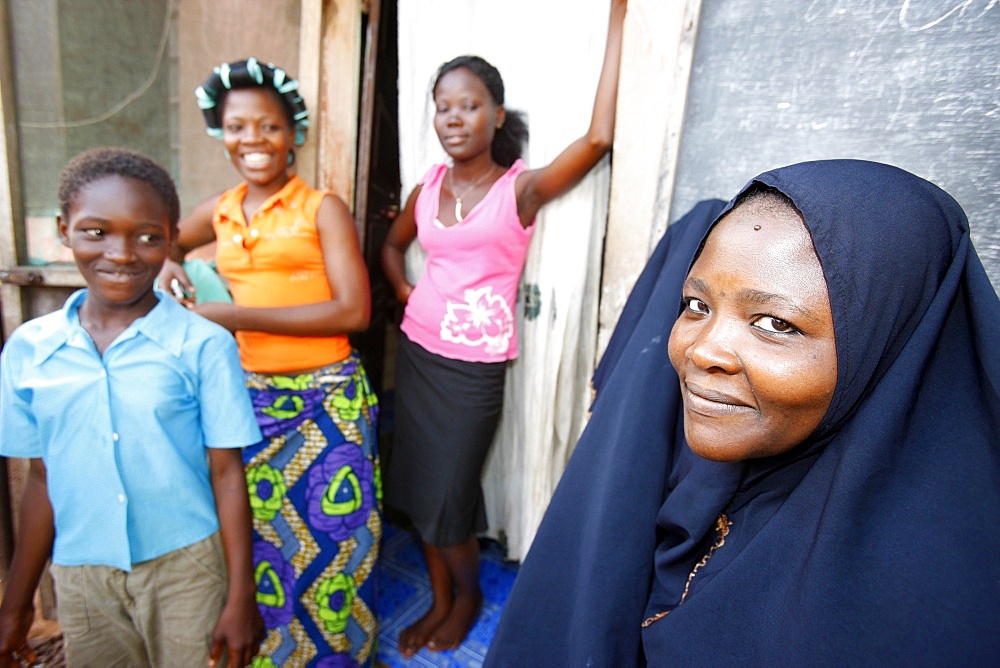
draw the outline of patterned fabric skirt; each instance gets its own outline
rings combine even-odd
[[[325,667],[373,664],[378,630],[376,601],[376,563],[381,535],[381,484],[375,434],[378,404],[356,352],[345,360],[310,373],[290,376],[247,373],[247,384],[265,440],[243,451],[254,525],[254,561],[258,603],[268,634],[252,667],[293,666]]]

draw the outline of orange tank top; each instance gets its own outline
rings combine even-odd
[[[218,270],[227,278],[235,305],[250,307],[280,307],[315,303],[329,300],[334,296],[325,271],[315,216],[327,192],[309,188],[301,178],[293,176],[286,185],[263,204],[247,223],[242,208],[247,191],[246,182],[225,193],[219,199],[214,212],[213,223],[217,241],[216,258]],[[344,359],[351,353],[351,345],[346,335],[324,337],[294,336],[252,331],[238,331],[236,335],[242,364],[246,370],[270,372],[318,368]]]

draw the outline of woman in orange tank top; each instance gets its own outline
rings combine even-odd
[[[363,665],[373,661],[378,629],[373,577],[381,533],[381,498],[374,428],[378,405],[358,355],[346,335],[366,329],[370,315],[369,283],[353,219],[345,203],[333,193],[313,189],[292,172],[296,147],[304,141],[308,115],[295,80],[279,68],[251,59],[219,66],[196,92],[210,135],[223,140],[227,156],[244,181],[231,190],[201,203],[181,224],[174,260],[181,261],[186,252],[215,241],[217,266],[232,292],[233,302],[188,303],[192,310],[234,331],[264,441],[243,451],[253,516],[257,601],[269,632],[260,652],[277,665],[316,665],[348,660]],[[189,295],[196,289],[176,261],[160,274],[163,285],[176,279]]]

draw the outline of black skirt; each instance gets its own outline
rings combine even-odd
[[[386,505],[407,515],[425,542],[439,546],[462,543],[488,528],[480,477],[501,414],[506,362],[484,363],[453,360],[429,352],[404,336],[400,338],[396,361],[395,412],[394,435],[385,473],[384,490]]]

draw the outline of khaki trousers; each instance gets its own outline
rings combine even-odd
[[[207,666],[212,634],[225,602],[227,591],[226,565],[220,535],[216,535],[149,561],[134,565],[131,573],[107,566],[61,566],[53,564],[51,570],[56,588],[59,621],[63,630],[67,664],[73,668],[84,667],[178,667]],[[219,665],[226,663],[224,651]]]

